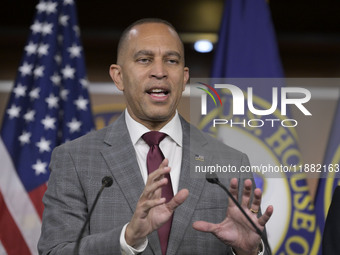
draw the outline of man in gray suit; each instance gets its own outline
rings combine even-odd
[[[39,254],[72,254],[75,246],[76,240],[95,198],[104,176],[112,176],[114,185],[105,189],[95,208],[88,226],[80,243],[80,254],[162,254],[163,245],[157,232],[171,219],[171,228],[166,245],[166,254],[263,254],[263,244],[260,237],[235,205],[218,186],[209,183],[203,178],[194,178],[190,173],[193,164],[203,160],[208,164],[233,165],[238,168],[249,163],[246,155],[225,145],[196,129],[179,116],[176,109],[189,77],[189,70],[184,64],[184,47],[175,29],[167,21],[152,19],[145,19],[136,22],[125,30],[119,43],[117,64],[110,67],[110,74],[116,86],[124,93],[127,109],[114,123],[103,129],[89,134],[59,147],[54,150],[50,165],[51,173],[46,193],[43,200],[45,205],[42,228],[42,233],[38,246]],[[228,177],[222,180],[229,188],[234,197],[239,199],[243,208],[259,229],[263,230],[273,211],[272,205],[268,207],[262,216],[256,212],[260,211],[261,191],[253,188],[253,182],[239,175],[235,178]],[[165,158],[154,172],[148,174],[147,158],[149,146],[144,139],[144,134],[150,131],[159,131],[167,135],[158,145]],[[170,184],[173,195],[169,202],[163,197],[162,190]]]

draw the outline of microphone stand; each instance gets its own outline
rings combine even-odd
[[[102,184],[101,188],[98,193],[90,210],[89,214],[88,214],[85,222],[78,236],[74,250],[73,254],[76,255],[80,254],[79,253],[79,248],[81,239],[87,225],[89,221],[94,209],[99,198],[102,192],[105,187],[109,187],[113,184],[113,180],[111,177],[107,176],[105,176],[102,180]]]

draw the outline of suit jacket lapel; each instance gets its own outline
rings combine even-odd
[[[185,188],[189,190],[189,196],[186,201],[175,210],[171,231],[168,246],[167,254],[176,254],[187,228],[191,227],[191,218],[198,202],[206,181],[204,178],[194,178],[190,175],[190,171],[194,166],[194,160],[197,155],[204,157],[205,163],[210,161],[209,155],[204,155],[204,150],[201,150],[205,142],[196,132],[199,130],[193,128],[191,131],[190,126],[185,120],[181,118],[183,133],[183,153],[181,171],[179,185],[179,190]],[[189,132],[194,131],[194,134]]]
[[[142,193],[145,186],[136,158],[135,150],[131,141],[131,139],[126,126],[125,119],[125,114],[123,113],[108,129],[104,142],[108,145],[105,149],[101,150],[101,153],[108,165],[113,177],[117,183],[125,197],[131,209],[132,214],[134,212],[139,198]],[[149,245],[157,255],[160,251],[160,246],[157,231],[155,231],[148,236]]]
[[[104,141],[108,146],[104,149],[101,152],[115,180],[119,186],[126,199],[130,206],[132,212],[134,211],[139,197],[142,192],[145,185],[144,184],[135,155],[135,151],[126,127],[124,115],[123,113],[109,128]]]

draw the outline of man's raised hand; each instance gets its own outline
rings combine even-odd
[[[163,225],[164,223],[168,221],[176,208],[185,201],[189,193],[187,189],[182,189],[167,203],[165,203],[166,199],[161,197],[161,191],[163,186],[166,185],[168,180],[164,176],[165,174],[170,173],[170,167],[168,167],[168,159],[164,159],[157,170],[149,174],[145,187],[138,201],[136,209],[132,218],[126,229],[125,236],[126,242],[131,246],[133,246],[144,240],[146,236]]]

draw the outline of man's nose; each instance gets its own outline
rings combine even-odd
[[[150,76],[158,79],[162,79],[167,77],[168,76],[167,67],[166,69],[166,64],[161,60],[155,60],[152,66],[152,67],[151,71]]]

